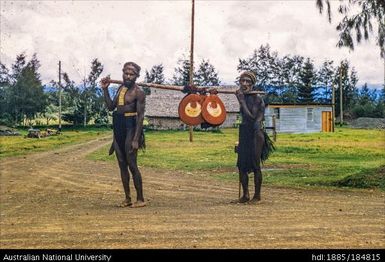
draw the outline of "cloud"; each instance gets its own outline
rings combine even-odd
[[[166,78],[170,79],[179,58],[189,53],[190,43],[191,1],[110,1],[23,1],[11,2],[1,2],[1,44],[0,49],[2,62],[8,65],[12,64],[17,54],[24,52],[30,56],[36,52],[42,64],[40,72],[45,83],[57,78],[57,64],[60,59],[64,69],[75,81],[80,81],[89,70],[90,63],[93,58],[98,58],[105,67],[104,74],[110,74],[114,78],[120,78],[123,63],[130,60],[138,62],[144,70],[149,70],[153,65],[163,63],[165,70]],[[296,54],[309,57],[319,66],[326,59],[333,59],[337,63],[344,58],[348,59],[358,72],[360,79],[359,85],[365,82],[373,84],[383,84],[383,60],[380,59],[378,47],[373,43],[363,43],[353,52],[336,47],[338,35],[334,27],[340,18],[336,12],[333,18],[333,24],[329,24],[325,15],[320,15],[313,1],[196,1],[195,34],[195,60],[198,64],[203,59],[209,59],[219,72],[222,82],[231,84],[237,75],[238,59],[247,57],[261,45],[269,43],[273,51],[277,51],[280,56]],[[337,5],[332,2],[334,10]]]

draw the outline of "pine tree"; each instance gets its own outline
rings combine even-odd
[[[83,80],[83,89],[80,96],[81,100],[80,107],[83,111],[83,125],[86,126],[89,121],[94,118],[96,123],[101,123],[108,122],[108,115],[103,107],[104,104],[102,96],[102,91],[97,86],[97,80],[102,72],[103,70],[103,65],[99,62],[97,58],[94,58],[91,63],[91,70],[87,78]]]
[[[346,114],[350,112],[356,102],[356,94],[357,90],[356,85],[358,81],[358,77],[357,73],[354,68],[350,68],[350,63],[345,59],[336,69],[336,77],[335,82],[337,87],[336,90],[336,109],[340,109],[340,81],[342,84],[342,91],[343,109]],[[339,110],[336,110],[336,117],[340,114]],[[341,81],[339,80],[341,75]]]
[[[304,64],[299,76],[300,78],[300,83],[298,87],[298,96],[297,101],[301,103],[310,103],[314,102],[315,88],[314,86],[316,82],[316,77],[314,69],[314,65],[310,59],[308,57]]]
[[[19,124],[25,120],[31,120],[39,113],[43,112],[47,104],[47,97],[44,92],[44,88],[42,85],[38,71],[40,64],[39,60],[37,58],[36,54],[33,55],[31,60],[27,62],[25,54],[22,53],[16,57],[16,61],[12,66],[12,73],[9,73],[7,68],[3,65],[1,68],[2,74],[1,72],[2,90],[1,99],[6,101],[4,107],[1,108],[5,110],[2,114],[1,118],[12,119],[13,124]]]
[[[237,68],[238,72],[245,71],[252,71],[256,76],[257,80],[256,85],[258,86],[265,87],[268,85],[275,85],[277,81],[278,77],[277,76],[278,72],[277,59],[277,52],[271,52],[269,44],[264,45],[266,46],[261,45],[259,49],[254,51],[250,57],[246,59],[239,59],[239,64]]]
[[[318,101],[322,103],[330,103],[332,99],[331,100],[332,92],[332,86],[335,75],[335,70],[336,70],[333,65],[334,62],[330,60],[326,60],[322,65],[320,69],[317,73],[317,79],[319,90]]]
[[[207,60],[203,59],[198,68],[195,74],[194,73],[195,77],[194,81],[196,85],[203,86],[216,86],[220,85],[220,81],[218,77],[218,73],[216,71],[214,66]]]
[[[147,83],[163,84],[165,83],[164,72],[164,68],[162,64],[158,64],[160,65],[155,65],[151,68],[150,72],[146,70],[145,73],[145,78],[144,82]],[[146,95],[151,95],[151,89],[147,87],[143,87],[143,91],[144,91]]]
[[[174,73],[173,77],[171,81],[174,85],[177,85],[184,86],[189,84],[189,81],[190,77],[189,78],[190,72],[190,61],[182,58],[178,60],[178,66],[174,69]]]
[[[12,123],[12,116],[9,111],[10,94],[11,88],[11,83],[9,70],[5,65],[0,62],[0,124],[9,125]]]
[[[272,52],[271,53],[269,43],[264,46],[262,44],[258,50],[254,50],[253,54],[249,57],[245,59],[239,59],[239,64],[237,68],[238,72],[247,71],[252,71],[256,76],[256,81],[255,86],[263,90],[268,92],[269,96],[277,97],[279,92],[277,88],[279,81],[279,75],[280,69],[278,57],[276,52]]]
[[[286,103],[294,103],[297,101],[298,93],[298,88],[300,84],[300,74],[303,68],[305,58],[301,56],[295,56],[291,57],[286,55],[281,61],[280,79],[283,85],[281,94],[280,96],[281,98],[279,102]]]

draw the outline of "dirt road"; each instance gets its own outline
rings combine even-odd
[[[384,192],[360,191],[297,189],[263,186],[263,201],[257,205],[230,204],[238,196],[238,185],[233,182],[221,181],[212,178],[207,174],[188,174],[172,171],[162,171],[141,167],[143,178],[145,198],[149,201],[148,207],[135,209],[116,207],[123,199],[122,187],[116,163],[86,160],[84,156],[111,141],[107,139],[93,141],[80,145],[70,146],[57,150],[1,160],[1,183],[0,194],[1,216],[1,248],[385,248],[385,221]]]

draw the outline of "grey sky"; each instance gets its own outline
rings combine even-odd
[[[178,60],[184,54],[188,55],[190,44],[191,1],[25,1],[14,2],[1,0],[1,61],[9,66],[14,62],[16,55],[25,52],[29,59],[35,51],[42,65],[40,72],[44,83],[57,78],[57,61],[62,60],[63,71],[69,72],[71,78],[78,82],[89,69],[91,60],[97,57],[105,67],[103,75],[111,74],[111,78],[120,79],[122,63],[133,60],[142,66],[142,77],[138,80],[143,80],[144,70],[148,70],[155,64],[163,63],[167,80],[171,78]],[[379,49],[375,44],[373,39],[358,46],[354,52],[349,52],[346,48],[340,49],[336,47],[338,35],[334,27],[340,18],[336,10],[338,2],[331,2],[334,13],[333,23],[329,24],[325,14],[320,16],[314,0],[292,1],[198,1],[196,3],[195,34],[195,60],[198,64],[203,58],[208,59],[216,68],[223,83],[232,84],[238,73],[236,69],[239,58],[246,58],[261,45],[269,43],[273,51],[277,51],[279,55],[295,54],[310,57],[319,67],[325,59],[332,59],[337,63],[346,57],[358,72],[360,85],[366,82],[372,85],[382,85],[384,80],[384,63],[379,54]]]

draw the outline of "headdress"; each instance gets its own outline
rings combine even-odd
[[[250,71],[247,71],[243,72],[240,76],[241,79],[244,75],[245,76],[249,77],[252,81],[253,86],[256,82],[256,77],[254,73]]]
[[[126,62],[123,67],[124,68],[128,67],[129,69],[133,70],[138,77],[139,77],[141,68],[139,65],[133,62]]]

